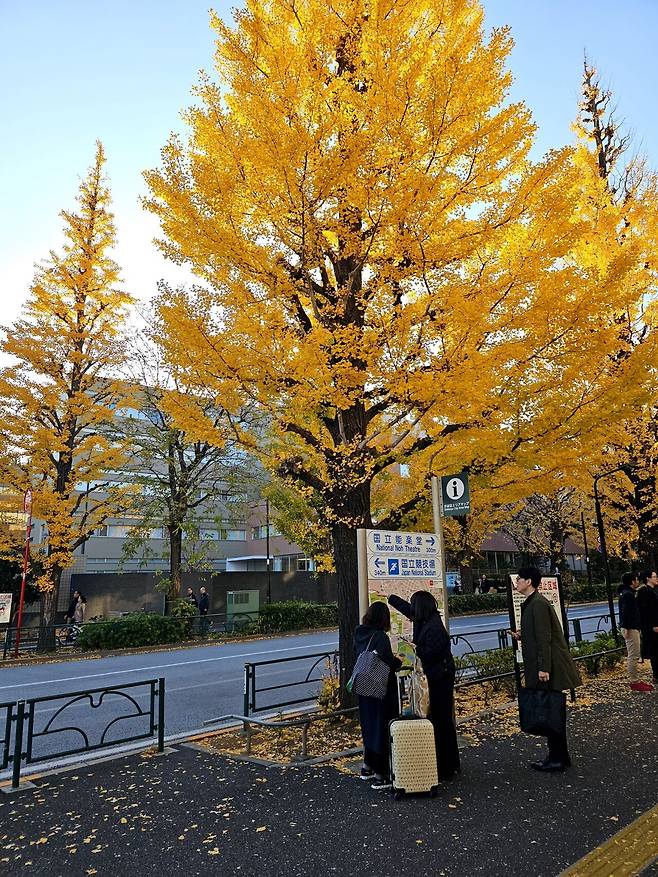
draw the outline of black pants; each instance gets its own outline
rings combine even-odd
[[[560,693],[564,701],[563,718],[563,726],[559,732],[551,732],[547,737],[549,753],[549,760],[553,762],[559,762],[566,765],[571,765],[568,749],[566,725],[566,694]]]
[[[439,779],[444,780],[451,779],[460,768],[460,760],[454,716],[454,674],[446,674],[443,678],[429,681],[430,707],[430,718],[434,728]]]

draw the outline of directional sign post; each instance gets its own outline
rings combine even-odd
[[[443,583],[443,564],[439,541],[435,533],[402,532],[364,529],[357,531],[359,582],[359,609],[362,617],[371,601],[386,598],[393,592],[407,601],[416,590],[428,590],[433,594],[441,607]],[[409,636],[411,632],[410,624],[397,613],[392,610],[392,635]]]

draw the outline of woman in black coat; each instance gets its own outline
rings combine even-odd
[[[454,717],[454,698],[455,666],[450,647],[450,639],[437,608],[436,600],[429,591],[419,591],[413,594],[409,603],[394,594],[389,597],[389,604],[413,621],[413,642],[428,682],[430,706],[429,717],[434,727],[439,779],[450,780],[460,769],[460,761]]]
[[[374,778],[373,788],[386,788],[390,786],[389,771],[389,722],[399,714],[397,683],[394,673],[401,667],[402,661],[393,655],[390,641],[387,633],[390,629],[390,613],[387,605],[379,600],[371,604],[355,632],[354,641],[356,658],[364,651],[376,651],[379,658],[389,666],[390,670],[386,694],[383,699],[363,696],[359,696],[359,710],[364,752],[364,767],[361,772],[361,779]]]

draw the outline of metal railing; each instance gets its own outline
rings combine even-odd
[[[165,710],[165,679],[160,678],[139,682],[33,698],[0,705],[0,710],[6,708],[1,770],[12,765],[12,788],[17,789],[20,783],[21,766],[47,762],[57,759],[151,739],[156,742],[159,753],[164,751]],[[81,725],[81,720],[68,718],[79,706],[87,706],[93,711],[105,709],[111,716],[104,724],[93,728]],[[137,720],[137,731],[116,734],[122,723],[132,723],[133,729]],[[40,725],[39,716],[53,711],[55,713]],[[147,706],[142,706],[137,700],[147,697]],[[82,741],[81,745],[72,745],[72,740]],[[59,746],[54,742],[60,734]]]
[[[313,677],[313,673],[324,661],[331,676],[338,677],[338,650],[323,652],[266,661],[252,662],[246,662],[244,672],[244,715],[248,716],[256,712],[281,708],[294,705],[311,702],[317,699],[318,693],[316,689],[311,692],[306,691],[301,695],[292,699],[259,705],[257,701],[258,695],[294,688],[300,686],[307,686],[322,683],[328,674]],[[284,665],[309,661],[314,661],[301,679],[281,684],[258,687],[257,669],[267,666]]]

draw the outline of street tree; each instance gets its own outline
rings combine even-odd
[[[167,290],[160,299],[160,333],[171,362],[233,411],[249,399],[270,422],[270,441],[240,427],[240,439],[301,493],[321,497],[321,517],[331,532],[338,586],[341,672],[349,674],[358,603],[355,529],[373,526],[372,487],[390,467],[416,459],[435,472],[496,469],[513,462],[528,473],[540,454],[554,469],[564,469],[580,445],[599,440],[607,420],[619,416],[622,382],[641,387],[645,370],[618,320],[639,307],[624,279],[636,269],[638,254],[629,241],[625,261],[605,258],[618,218],[587,150],[561,149],[534,163],[528,157],[535,129],[527,107],[509,100],[511,35],[504,27],[485,37],[482,8],[477,0],[361,2],[305,0],[248,1],[229,27],[215,16],[217,83],[203,77],[196,91],[197,104],[188,111],[189,142],[173,136],[163,150],[161,167],[145,174],[151,193],[145,205],[161,220],[161,252],[177,263],[187,263],[204,284],[204,290]],[[194,406],[179,412],[185,427],[195,419]],[[611,348],[629,354],[611,359]]]
[[[130,450],[125,473],[135,488],[127,513],[136,522],[124,544],[125,558],[147,557],[153,528],[165,527],[168,538],[166,556],[169,565],[168,576],[160,583],[168,596],[174,598],[180,595],[183,569],[205,569],[212,559],[214,541],[207,538],[208,529],[222,530],[245,518],[247,496],[257,477],[254,466],[237,443],[230,420],[211,395],[181,382],[174,371],[167,366],[160,347],[147,330],[132,340],[128,373],[132,396],[132,409],[138,416],[118,418],[118,425]],[[183,398],[186,412],[193,415],[185,429],[174,419]]]
[[[658,177],[648,167],[645,159],[631,151],[632,137],[617,118],[611,89],[602,86],[598,72],[589,60],[585,59],[582,82],[582,95],[579,128],[583,141],[595,158],[599,177],[620,217],[614,245],[621,258],[629,241],[642,242],[646,258],[638,273],[639,289],[650,300],[655,300],[656,261],[655,255],[658,244],[658,212],[657,207]],[[652,364],[654,391],[610,432],[604,445],[605,453],[597,468],[599,472],[623,466],[626,474],[600,482],[611,526],[611,538],[621,555],[633,558],[653,567],[658,563],[658,498],[656,476],[658,469],[658,396],[655,392],[655,369]],[[637,346],[647,343],[651,314],[640,314],[635,324],[625,318],[630,341]],[[624,356],[626,345],[619,352],[611,351],[611,355]]]
[[[5,453],[1,476],[4,483],[19,494],[32,487],[34,516],[44,521],[48,531],[42,574],[38,577],[43,625],[53,625],[62,571],[71,565],[74,553],[115,508],[121,497],[106,484],[107,473],[118,467],[126,454],[113,429],[114,410],[122,400],[121,384],[115,378],[124,356],[122,338],[125,315],[132,298],[119,287],[119,268],[109,255],[117,240],[108,189],[102,172],[105,159],[102,144],[97,144],[94,163],[79,187],[77,211],[63,211],[65,244],[60,254],[51,251],[49,259],[38,267],[28,298],[16,323],[4,329],[3,353],[11,362],[0,371],[0,437]],[[52,631],[44,630],[41,646],[54,642]]]

